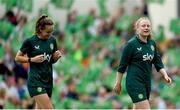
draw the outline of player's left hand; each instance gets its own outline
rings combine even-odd
[[[172,79],[167,75],[165,75],[164,78],[167,83],[172,83]]]
[[[62,55],[62,53],[58,50],[53,53],[53,58],[54,60],[58,60]]]

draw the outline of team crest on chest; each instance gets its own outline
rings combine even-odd
[[[51,42],[50,47],[50,49],[53,50],[54,48],[54,46]]]
[[[154,51],[155,49],[153,45],[151,45],[151,50]]]

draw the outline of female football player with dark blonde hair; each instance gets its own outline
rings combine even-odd
[[[61,56],[61,52],[57,49],[57,46],[55,38],[50,35],[52,34],[54,27],[54,23],[48,16],[44,15],[37,20],[35,30],[35,35],[25,40],[22,45],[15,58],[16,62],[25,63],[29,62],[30,66],[30,70],[29,71],[27,84],[29,93],[31,97],[35,100],[37,109],[53,109],[53,107],[50,97],[51,99],[53,85],[52,68],[52,64],[56,62]]]

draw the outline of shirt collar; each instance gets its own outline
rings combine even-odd
[[[139,43],[143,44],[147,44],[149,40],[147,38],[147,43],[142,41],[139,37],[139,35],[137,33],[135,36]]]

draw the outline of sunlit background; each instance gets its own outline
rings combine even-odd
[[[36,20],[41,14],[46,14],[54,20],[55,24],[55,28],[53,35],[57,41],[59,50],[63,51],[63,57],[54,65],[53,70],[54,85],[52,99],[54,107],[58,109],[62,108],[66,109],[93,108],[123,109],[132,108],[132,102],[125,89],[125,76],[124,74],[122,85],[123,83],[121,95],[115,95],[112,90],[114,85],[117,69],[122,51],[123,45],[131,38],[134,33],[133,24],[140,16],[147,16],[151,19],[153,31],[153,38],[156,42],[167,71],[170,76],[173,80],[173,84],[167,85],[160,74],[153,67],[152,88],[151,97],[150,99],[151,107],[157,109],[180,109],[180,37],[180,0],[0,0],[0,107],[9,109],[30,108],[34,108],[34,102],[30,97],[28,93],[26,84],[28,73],[27,73],[29,65],[27,64],[18,64],[14,61],[14,57],[25,39],[31,37],[34,33]]]

